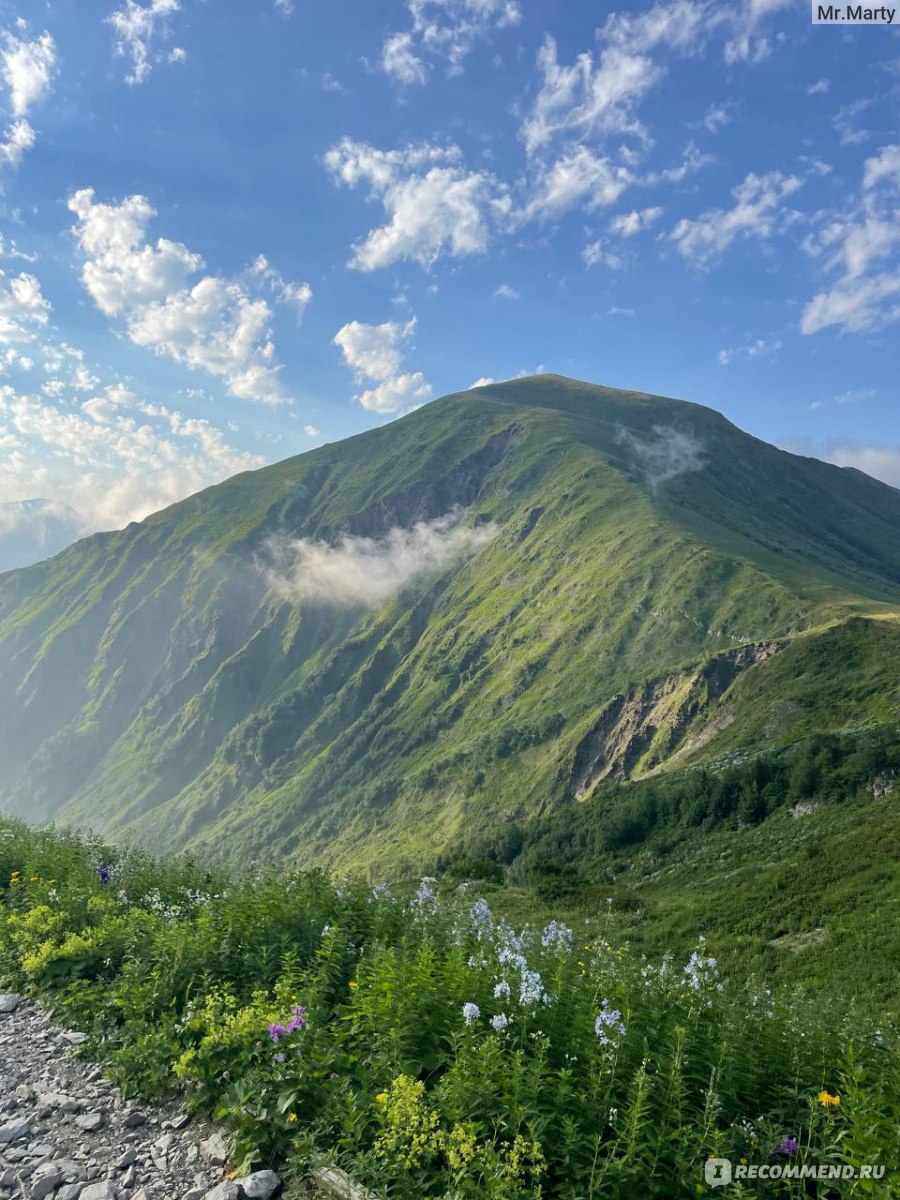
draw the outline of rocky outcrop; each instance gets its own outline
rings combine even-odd
[[[576,749],[571,775],[571,788],[578,800],[583,798],[603,779],[624,780],[638,773],[645,774],[685,748],[699,721],[709,716],[717,702],[741,673],[778,653],[787,644],[781,640],[747,644],[714,656],[693,671],[669,675],[612,698]]]

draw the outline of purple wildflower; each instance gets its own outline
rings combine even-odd
[[[111,866],[107,865],[101,865],[96,868],[96,873],[99,881],[103,884],[109,883],[113,876],[113,870]]]
[[[775,1152],[786,1155],[791,1155],[797,1152],[799,1145],[799,1139],[795,1136],[785,1136],[782,1140]]]
[[[288,1031],[285,1026],[279,1023],[270,1023],[268,1026],[268,1033],[273,1043],[277,1044],[281,1039],[287,1035]]]

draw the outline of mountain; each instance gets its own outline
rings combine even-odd
[[[27,566],[54,555],[70,545],[82,535],[83,523],[78,513],[66,505],[44,499],[0,503],[0,573]]]
[[[0,686],[6,703],[0,735],[0,806],[31,821],[64,820],[168,849],[185,848],[239,861],[277,856],[349,866],[417,863],[480,832],[588,801],[604,783],[684,770],[790,744],[807,733],[897,722],[900,652],[900,492],[859,472],[788,454],[742,432],[713,410],[688,403],[542,375],[447,396],[389,425],[231,479],[117,533],[94,535],[47,562],[0,577]]]

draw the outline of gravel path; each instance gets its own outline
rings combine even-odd
[[[0,1200],[205,1200],[268,1200],[280,1191],[280,1180],[272,1171],[262,1171],[239,1181],[222,1178],[228,1151],[221,1132],[196,1124],[178,1107],[141,1108],[125,1101],[114,1085],[104,1080],[100,1066],[73,1057],[73,1049],[84,1040],[84,1035],[59,1028],[39,1005],[18,996],[0,996]]]

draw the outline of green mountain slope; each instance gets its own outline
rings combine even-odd
[[[816,677],[843,645],[837,681],[853,695],[854,721],[897,721],[896,675],[881,668],[900,643],[900,492],[853,471],[790,455],[744,434],[708,408],[541,375],[445,398],[391,425],[228,481],[118,533],[96,536],[37,566],[0,577],[0,685],[6,704],[0,732],[0,806],[30,820],[62,819],[136,837],[165,849],[190,846],[220,857],[282,855],[348,864],[411,862],[476,832],[584,799],[602,781],[691,766],[763,741],[847,726],[852,719]],[[864,655],[861,628],[886,644]]]

